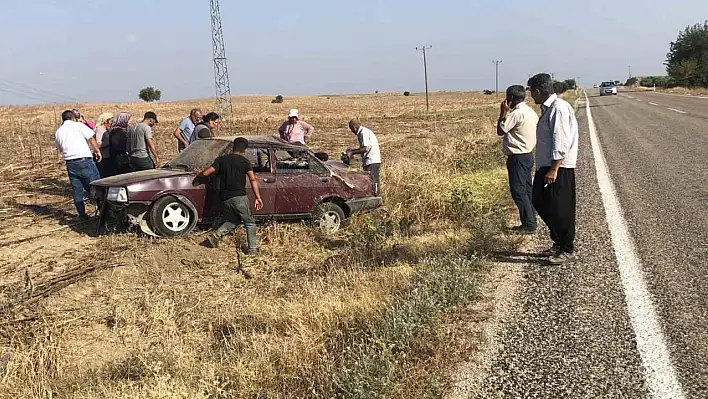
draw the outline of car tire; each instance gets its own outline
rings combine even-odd
[[[160,236],[167,237],[174,237],[183,236],[187,234],[192,230],[194,223],[192,223],[195,216],[187,205],[172,196],[164,196],[157,200],[152,206],[150,210],[150,226],[154,233]]]
[[[326,202],[318,205],[313,212],[312,221],[314,226],[321,232],[327,235],[333,234],[339,231],[344,226],[346,219],[345,211],[338,205],[331,202]]]

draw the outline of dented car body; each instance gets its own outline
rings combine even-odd
[[[158,236],[179,236],[187,234],[199,224],[213,224],[219,220],[222,206],[218,193],[218,179],[213,176],[196,178],[197,172],[211,165],[216,157],[230,153],[234,137],[218,137],[196,141],[162,168],[125,174],[92,181],[92,196],[98,200],[100,208],[98,234],[104,233],[114,223],[138,226],[146,233]],[[324,231],[333,232],[339,229],[347,218],[355,213],[380,207],[381,199],[375,192],[371,177],[367,172],[355,171],[343,163],[319,158],[305,146],[291,144],[273,136],[245,136],[249,141],[246,157],[250,160],[258,182],[264,207],[257,212],[253,206],[255,198],[249,183],[247,190],[255,220],[314,220]]]

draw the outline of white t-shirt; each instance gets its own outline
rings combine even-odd
[[[381,164],[381,158],[378,140],[374,133],[369,129],[361,126],[357,133],[357,136],[360,147],[369,147],[368,151],[363,155],[363,166],[367,166],[373,164]]]
[[[92,158],[93,154],[87,142],[95,134],[92,130],[82,123],[73,121],[65,121],[60,128],[56,131],[55,138],[57,148],[62,151],[64,160],[70,160],[82,158]]]

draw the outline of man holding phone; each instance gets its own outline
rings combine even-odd
[[[524,86],[515,85],[507,88],[506,93],[506,98],[501,104],[500,116],[497,125],[497,134],[503,138],[502,149],[507,158],[506,163],[508,174],[511,195],[519,211],[521,225],[512,227],[512,231],[522,235],[534,234],[537,228],[536,214],[532,202],[532,168],[534,164],[534,159],[532,153],[536,144],[536,131],[539,118],[536,112],[525,103],[526,92]]]

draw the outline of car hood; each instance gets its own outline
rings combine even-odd
[[[167,178],[176,176],[193,175],[195,172],[165,169],[150,169],[152,170],[147,170],[123,174],[101,179],[91,182],[92,185],[107,187],[119,186],[123,186],[155,179]]]

